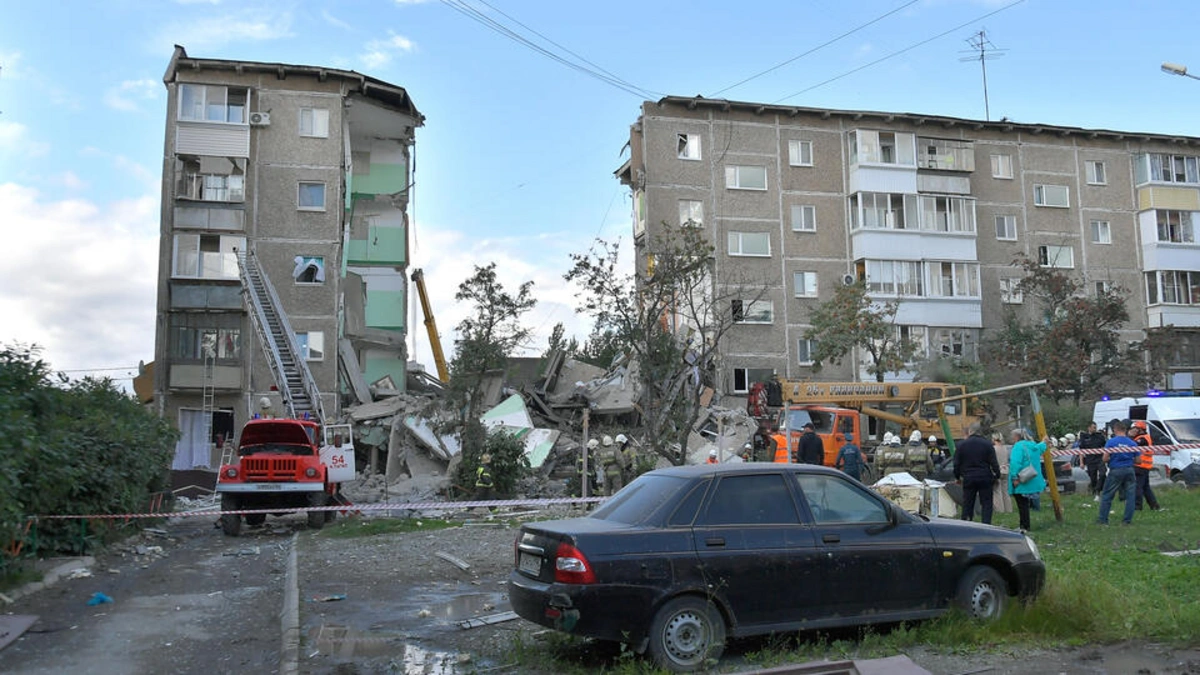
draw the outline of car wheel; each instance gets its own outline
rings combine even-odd
[[[241,526],[241,516],[237,514],[222,514],[220,517],[220,524],[225,535],[235,537],[240,534]],[[221,506],[222,511],[231,511],[238,510],[239,506],[239,501],[235,495],[226,493],[222,495]]]
[[[987,565],[977,565],[969,568],[960,580],[958,587],[957,601],[961,609],[973,618],[988,621],[997,619],[1003,614],[1008,602],[1008,588],[1006,583],[997,571]]]
[[[321,529],[325,523],[325,512],[321,511],[311,511],[307,513],[307,524],[310,529]],[[322,492],[310,493],[309,500],[309,507],[321,507],[327,505],[326,493]]]
[[[672,672],[690,672],[701,668],[710,660],[719,659],[724,647],[726,627],[721,614],[712,603],[700,598],[690,596],[677,598],[665,604],[652,620],[648,651],[657,665]]]

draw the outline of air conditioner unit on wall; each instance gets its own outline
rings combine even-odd
[[[853,285],[856,281],[855,275],[847,274],[842,277],[842,283],[847,286]]]
[[[270,124],[270,114],[266,112],[251,112],[249,115],[249,124],[253,126],[266,126]]]

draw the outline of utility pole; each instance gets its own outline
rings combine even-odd
[[[965,41],[971,46],[972,56],[958,59],[963,62],[978,60],[981,67],[985,107],[985,120],[990,121],[990,112],[986,68],[986,61],[991,58],[1000,58],[1006,50],[997,48],[986,36],[986,30],[981,30]]]

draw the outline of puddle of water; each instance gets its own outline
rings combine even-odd
[[[383,657],[389,660],[390,672],[398,672],[407,675],[458,675],[460,661],[458,653],[425,649],[415,645],[405,643],[403,635],[366,632],[344,626],[324,625],[309,631],[308,641],[321,654],[339,661],[351,661]]]
[[[445,603],[432,604],[427,607],[433,616],[449,621],[458,621],[498,612],[497,606],[502,600],[501,594],[495,593],[478,593],[453,596]]]

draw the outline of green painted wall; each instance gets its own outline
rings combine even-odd
[[[390,375],[400,391],[406,390],[406,364],[398,358],[367,358],[364,373],[365,378],[368,383],[374,382],[383,376]]]
[[[365,322],[367,326],[372,328],[391,329],[403,331],[405,327],[405,293],[401,291],[372,291],[368,289],[366,296],[366,309]]]
[[[368,174],[350,175],[349,192],[363,194],[392,194],[404,191],[407,185],[407,167],[403,164],[379,164],[371,163]]]
[[[401,266],[407,264],[405,230],[400,227],[378,226],[371,226],[368,232],[368,238],[364,240],[351,239],[348,243],[347,254],[347,262],[351,264]]]

